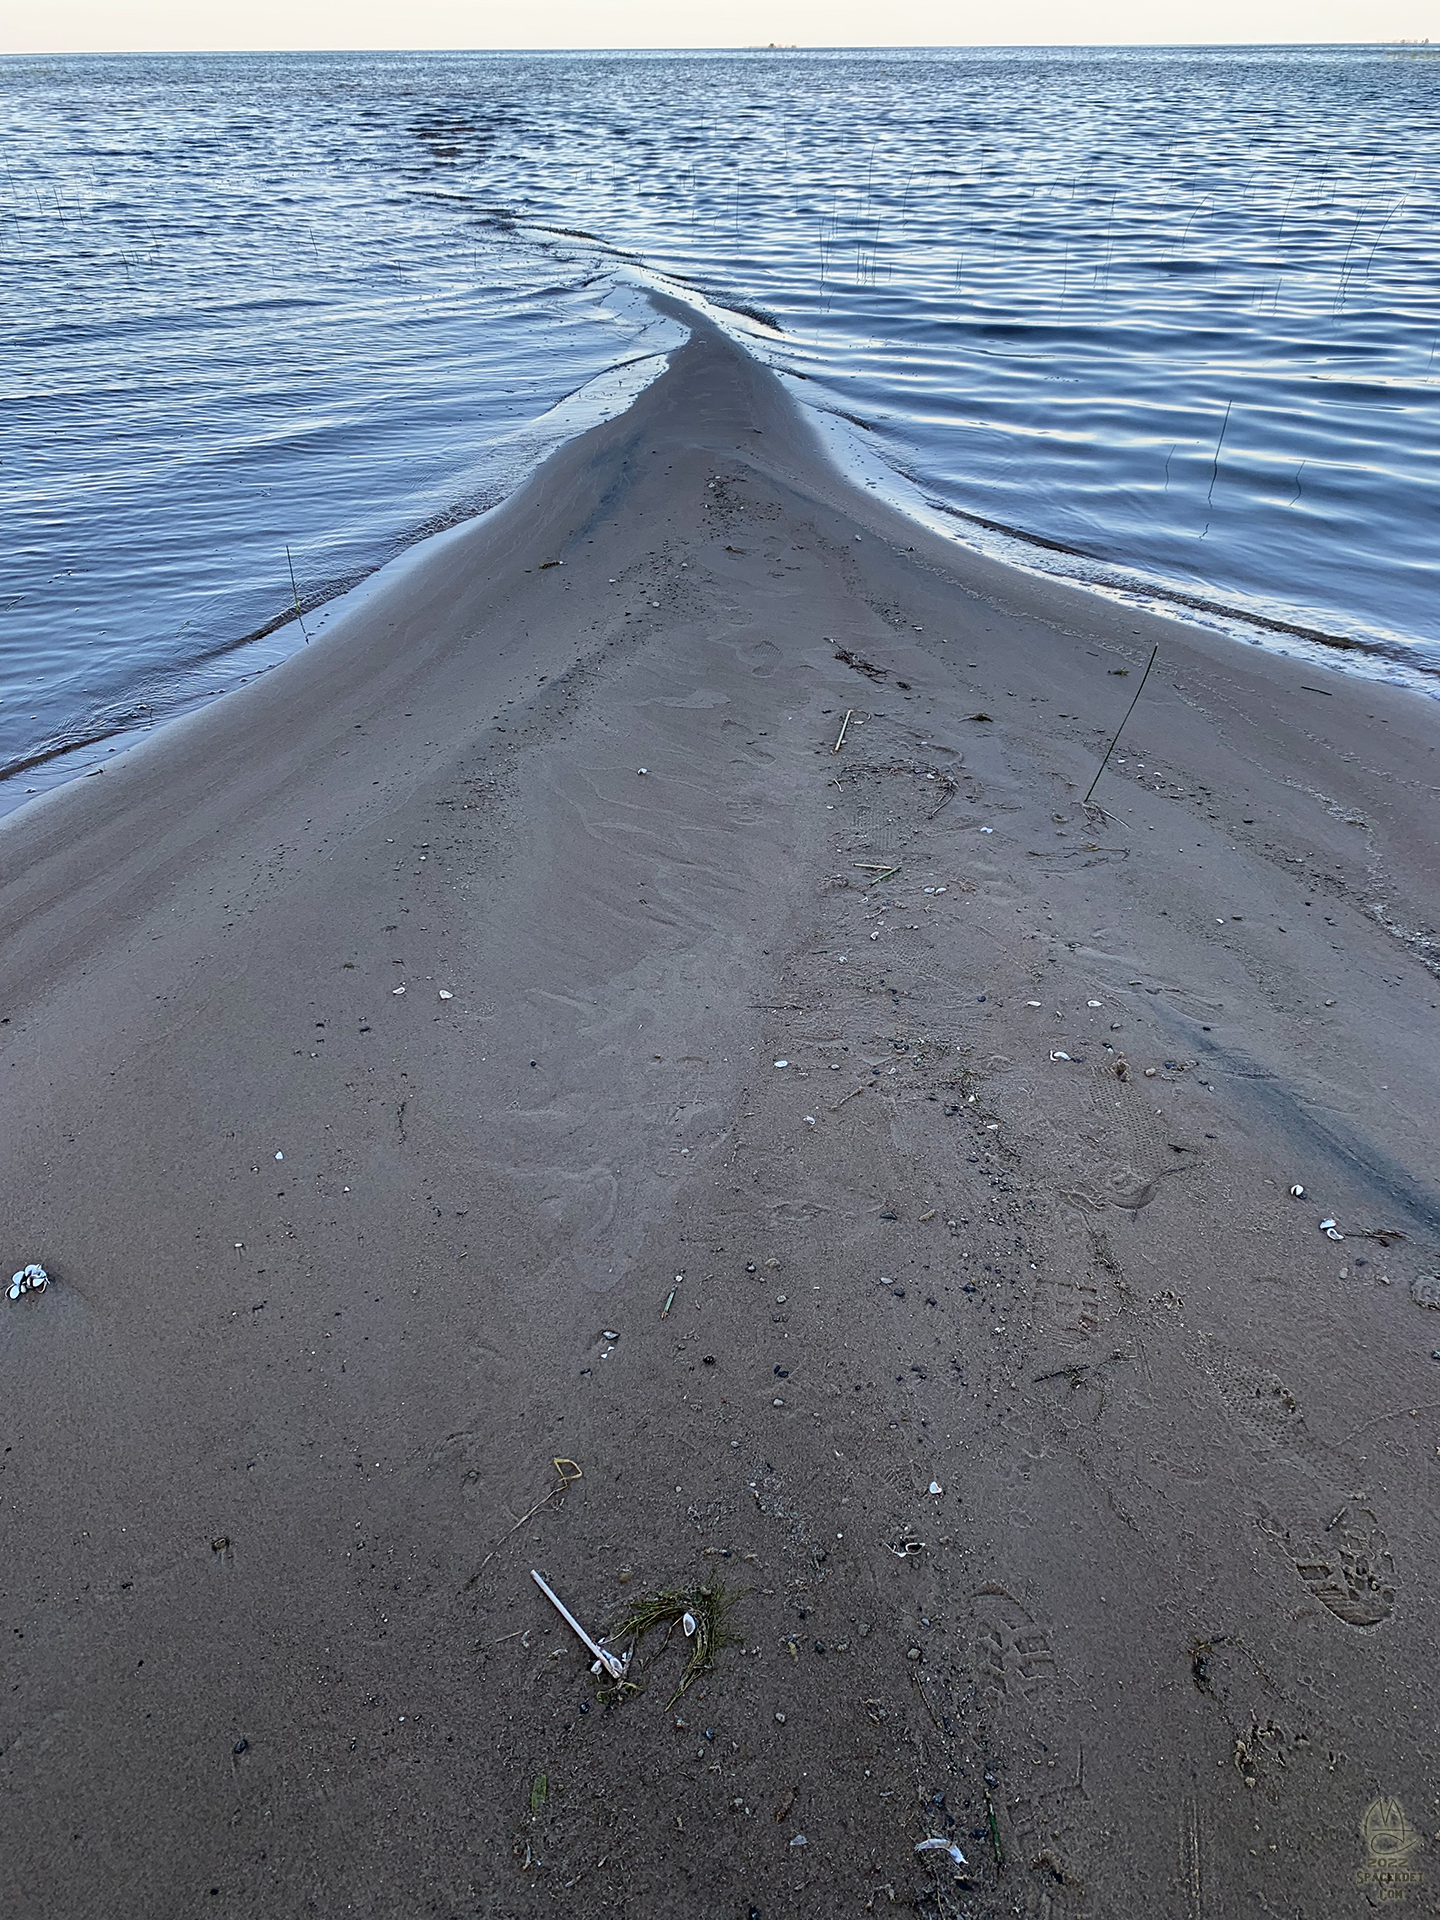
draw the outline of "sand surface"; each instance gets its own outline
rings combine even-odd
[[[1186,629],[957,553],[845,484],[772,378],[702,329],[628,415],[570,444],[508,505],[430,549],[289,664],[0,828],[0,1221],[5,1272],[38,1258],[55,1284],[0,1311],[0,1914],[31,1916],[828,1916],[885,1912],[1103,1920],[1365,1914],[1386,1854],[1366,1808],[1393,1796],[1415,1835],[1405,1911],[1437,1911],[1440,1315],[1419,1304],[1438,1265],[1436,705]],[[742,1589],[734,1647],[674,1705],[685,1652],[656,1646],[643,1691],[607,1707],[531,1567],[597,1632],[650,1588],[720,1581]],[[1161,654],[1091,811],[1079,803],[1156,640]],[[584,1475],[549,1503],[559,1456]]]

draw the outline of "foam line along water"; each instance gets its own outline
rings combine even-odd
[[[676,338],[623,281],[624,264],[775,322],[735,325],[817,407],[854,422],[873,462],[968,540],[1020,540],[1048,566],[1253,616],[1358,644],[1366,671],[1440,669],[1433,552],[1440,497],[1439,65],[1380,49],[603,56],[304,56],[0,61],[6,149],[0,188],[0,516],[0,769],[110,738],[220,689],[296,644],[286,546],[308,610],[429,529],[493,503],[554,443],[556,402]]]

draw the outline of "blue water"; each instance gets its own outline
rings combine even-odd
[[[704,293],[803,400],[839,419],[870,471],[960,538],[1253,633],[1284,647],[1298,630],[1348,644],[1346,663],[1389,676],[1440,677],[1435,551],[1440,512],[1440,63],[1386,49],[640,54],[2,59],[0,502],[0,805],[104,752],[106,744],[260,670],[300,641],[293,607],[313,608],[424,532],[495,502],[564,434],[623,405],[681,333],[649,312],[637,281]]]

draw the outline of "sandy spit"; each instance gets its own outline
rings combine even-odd
[[[1412,1908],[1434,1906],[1435,1771],[1440,1298],[1436,707],[1420,697],[1243,648],[957,552],[848,487],[772,378],[702,327],[632,411],[560,452],[518,497],[376,592],[297,659],[0,827],[0,1255],[45,1263],[54,1284],[0,1308],[0,1910],[9,1920],[189,1916],[814,1916],[872,1913],[1099,1920],[1360,1912],[1380,1870],[1413,1872]],[[606,1705],[532,1566],[597,1634],[654,1587],[738,1586],[737,1646],[672,1704],[685,1652],[652,1638],[643,1690]],[[1157,641],[1145,695],[1088,810],[1081,797]]]

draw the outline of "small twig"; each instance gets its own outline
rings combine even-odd
[[[1338,1443],[1342,1446],[1347,1445],[1351,1439],[1370,1426],[1399,1418],[1415,1416],[1420,1413],[1440,1410],[1440,1402],[1423,1404],[1419,1406],[1403,1408],[1391,1413],[1375,1416],[1361,1423],[1349,1433]]]
[[[1081,805],[1089,804],[1094,790],[1125,725],[1133,712],[1143,690],[1158,653],[1158,642],[1152,649],[1152,653],[1135,695],[1112,739]]]
[[[847,710],[837,739],[832,749],[832,753],[838,753],[844,741],[853,710]]]
[[[844,1096],[840,1102],[832,1106],[829,1110],[833,1113],[838,1112],[847,1102],[866,1090],[868,1082],[859,1085]]]
[[[1110,812],[1098,803],[1090,802],[1086,803],[1094,810],[1100,812],[1102,816],[1119,824],[1128,831],[1132,830],[1127,822]]]
[[[990,1792],[987,1787],[984,1794],[988,1820],[989,1834],[996,1861],[997,1870],[1003,1869],[1004,1859],[996,1818]]]
[[[481,1565],[465,1584],[467,1590],[475,1585],[489,1563],[509,1540],[555,1497],[561,1494],[583,1477],[582,1470],[575,1461],[556,1457],[552,1463],[560,1477],[560,1484],[553,1488],[524,1515],[515,1524],[486,1556]]]
[[[306,644],[310,644],[308,634],[305,628],[298,598],[298,589],[289,547],[285,547],[288,566],[292,583],[292,592],[297,620]]]
[[[1210,503],[1218,475],[1219,459],[1233,404],[1233,398],[1227,404],[1212,464],[1212,473],[1207,498],[1207,505]]]
[[[927,1696],[917,1673],[912,1668],[910,1677],[937,1731],[943,1738],[948,1737]]]

